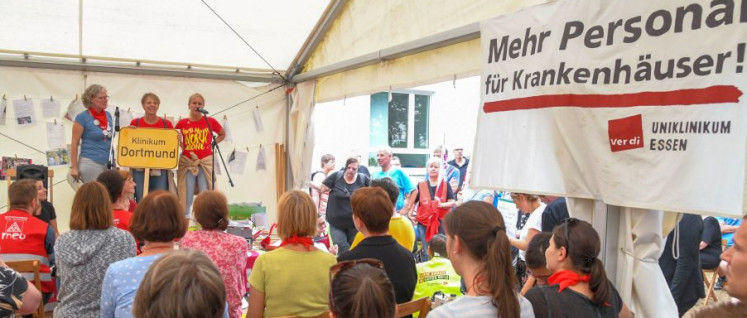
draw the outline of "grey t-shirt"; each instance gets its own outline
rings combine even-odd
[[[465,295],[449,303],[438,307],[428,314],[428,318],[436,318],[457,317],[461,318],[480,317],[497,317],[498,313],[496,308],[491,304],[491,297],[487,296],[471,296]],[[535,316],[531,303],[523,296],[517,295],[519,301],[521,318],[534,318]]]

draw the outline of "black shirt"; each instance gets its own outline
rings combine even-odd
[[[552,232],[555,226],[561,224],[570,217],[567,207],[566,199],[564,197],[560,197],[555,200],[549,203],[546,207],[543,213],[542,218],[542,232]]]
[[[45,200],[41,202],[41,211],[39,215],[33,215],[37,218],[43,221],[48,224],[49,224],[51,220],[56,220],[56,214],[54,206],[49,202]]]
[[[359,173],[356,179],[352,184],[348,184],[344,178],[344,173],[340,171],[336,171],[328,176],[322,183],[330,189],[326,211],[327,222],[331,225],[338,229],[351,229],[355,228],[352,218],[352,211],[350,203],[350,199],[354,191],[362,187],[368,187],[370,184],[370,179]]]
[[[467,173],[467,169],[469,165],[470,161],[469,159],[465,158],[464,159],[464,163],[461,167],[456,163],[456,159],[449,161],[448,164],[455,167],[455,168],[459,169],[460,173],[460,178],[458,186],[458,190],[459,188],[461,190]]]
[[[352,260],[366,258],[373,258],[382,261],[386,273],[394,288],[396,300],[398,304],[407,302],[412,300],[417,279],[416,267],[412,253],[403,247],[390,235],[384,236],[376,236],[365,238],[353,249],[338,256],[338,261]]]
[[[446,188],[447,190],[446,197],[447,201],[451,199],[455,199],[454,193],[448,183],[445,183]],[[428,186],[431,200],[435,199],[436,186],[432,186],[431,187],[430,182],[426,181],[424,182],[428,182]],[[417,192],[414,203],[418,203],[419,201],[420,194],[419,193],[419,183],[417,189],[416,187]]]
[[[558,292],[559,285],[554,285],[535,287],[529,290],[525,296],[530,302],[534,310],[535,317],[540,318],[549,317],[547,318],[564,317],[568,318],[575,317],[587,317],[594,318],[617,317],[623,306],[622,300],[618,292],[610,282],[611,291],[609,299],[606,303],[610,306],[598,306],[592,302],[589,298],[568,288],[559,293]]]
[[[719,221],[713,217],[708,217],[704,219],[703,234],[702,232],[701,241],[706,243],[709,245],[702,250],[700,250],[701,258],[702,260],[702,254],[707,254],[719,259],[722,252],[722,239]]]

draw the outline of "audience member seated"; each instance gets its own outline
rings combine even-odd
[[[228,300],[229,310],[229,316],[233,318],[240,318],[242,314],[241,304],[243,296],[246,292],[246,260],[249,246],[245,239],[224,232],[228,226],[229,218],[227,199],[220,191],[203,191],[195,199],[193,205],[193,215],[201,227],[201,230],[188,232],[180,242],[180,247],[202,251],[215,263],[219,270],[225,286],[225,293]]]
[[[720,226],[717,220],[713,217],[706,217],[703,221],[703,232],[699,246],[700,252],[700,261],[702,269],[715,269],[719,266],[722,250],[722,240]]]
[[[545,252],[547,267],[553,274],[548,278],[548,285],[532,288],[525,296],[531,302],[536,317],[632,317],[631,313],[624,305],[621,298],[608,279],[601,260],[596,257],[600,251],[600,242],[599,235],[588,222],[572,218],[553,230],[549,246]]]
[[[742,224],[743,220],[738,218],[734,218],[716,217],[719,222],[720,227],[722,236],[722,240],[726,240],[726,247],[728,248],[733,245],[733,239],[734,233],[738,227]],[[718,290],[722,289],[726,281],[726,276],[720,276],[714,288],[714,289]]]
[[[667,237],[662,255],[659,260],[659,264],[677,306],[680,317],[684,315],[699,299],[705,297],[704,283],[701,270],[699,246],[703,231],[703,220],[700,215],[684,214],[678,225],[679,229],[678,234],[677,245],[674,247],[675,228]]]
[[[19,273],[10,268],[0,259],[0,282],[3,291],[0,295],[0,317],[13,317],[14,313],[20,315],[25,315],[33,313],[39,306],[40,302],[42,301],[41,294],[34,285],[27,280]]]
[[[111,202],[114,226],[123,230],[130,231],[130,224],[133,213],[129,211],[129,197],[134,190],[134,183],[129,171],[106,170],[97,177],[97,181],[104,185],[108,192]]]
[[[56,211],[53,205],[48,200],[47,191],[42,180],[36,180],[36,186],[38,193],[38,198],[40,201],[41,207],[34,216],[49,224],[54,231],[56,237],[60,235],[57,225],[57,220]]]
[[[187,229],[187,223],[182,206],[177,197],[173,194],[164,190],[158,190],[148,194],[135,211],[130,227],[133,234],[137,240],[146,242],[139,256],[112,263],[106,272],[102,288],[101,307],[101,318],[118,317],[132,317],[132,304],[137,290],[149,266],[157,259],[166,253],[174,251],[175,245],[174,241],[184,236]]]
[[[556,226],[561,224],[570,217],[567,207],[566,198],[564,197],[541,195],[539,197],[542,202],[546,204],[544,212],[542,215],[542,232],[551,232]]]
[[[547,267],[545,256],[545,252],[549,246],[552,233],[542,232],[535,235],[529,243],[526,253],[526,266],[530,276],[535,278],[535,286],[542,286],[547,285],[547,280],[552,274]]]
[[[361,259],[341,262],[330,268],[330,282],[331,288],[329,304],[331,318],[368,318],[395,317],[396,307],[393,286],[383,269],[381,261],[373,259]]]
[[[226,316],[226,295],[219,270],[210,258],[200,251],[188,250],[178,250],[165,255],[154,262],[146,272],[138,289],[133,304],[133,317],[138,318],[181,318],[186,317],[217,318]]]
[[[393,209],[392,203],[387,193],[382,188],[362,188],[354,192],[351,199],[351,205],[353,212],[353,219],[356,229],[363,234],[364,238],[356,248],[338,256],[338,261],[343,261],[367,258],[377,259],[383,262],[385,271],[393,284],[397,303],[404,303],[412,300],[417,277],[415,263],[411,252],[399,244],[388,232],[389,223]]]
[[[447,252],[456,272],[464,278],[467,294],[439,307],[429,313],[428,318],[451,317],[519,317],[523,318],[534,317],[531,304],[514,290],[516,278],[512,264],[509,241],[505,231],[505,224],[498,210],[488,203],[480,201],[469,201],[458,207],[448,214],[444,220],[447,238]]]
[[[732,301],[722,301],[708,307],[702,308],[694,313],[691,317],[698,318],[709,318],[713,317],[726,318],[744,317],[747,312],[747,225],[743,222],[734,233],[733,240],[733,247],[726,250],[721,257],[726,263],[726,276],[729,282],[727,289],[727,293],[734,298]],[[741,220],[747,220],[746,216]]]
[[[135,242],[130,233],[112,226],[112,218],[111,205],[108,192],[104,186],[97,182],[90,182],[81,186],[75,194],[70,217],[70,230],[60,236],[56,243],[57,274],[60,280],[60,287],[58,297],[59,302],[54,312],[56,317],[100,317],[100,310],[101,288],[105,273],[110,264],[127,258],[135,256]]]
[[[313,201],[307,192],[292,190],[283,194],[278,201],[277,212],[278,235],[283,240],[279,248],[259,256],[255,263],[249,279],[250,289],[249,308],[247,314],[248,318],[288,316],[315,316],[328,311],[329,291],[328,269],[336,263],[334,256],[313,246],[313,237],[316,231],[317,212]]]
[[[413,250],[415,243],[415,232],[412,222],[407,218],[397,213],[394,207],[398,199],[400,190],[391,178],[385,177],[384,178],[372,180],[370,186],[381,188],[387,193],[393,205],[392,214],[389,224],[389,233],[400,245],[409,250]],[[363,239],[363,234],[359,232],[351,245],[351,249],[355,248]]]
[[[443,234],[436,234],[431,240],[428,250],[430,260],[426,262],[416,264],[417,274],[417,282],[414,294],[413,299],[418,299],[422,297],[427,297],[431,298],[435,292],[440,291],[447,295],[461,295],[460,286],[461,288],[461,277],[457,274],[449,260],[446,250],[446,236]]]
[[[1,258],[7,261],[32,259],[40,261],[41,284],[45,302],[55,290],[55,284],[52,278],[50,266],[54,265],[54,254],[55,234],[51,226],[35,217],[32,217],[41,207],[36,186],[36,181],[31,179],[24,179],[13,182],[8,189],[9,203],[9,211],[0,215],[0,221],[3,231],[0,241]],[[30,282],[33,278],[33,273],[22,273]]]

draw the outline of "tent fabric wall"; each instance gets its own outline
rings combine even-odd
[[[329,30],[304,67],[304,71],[309,71],[386,48],[450,30],[496,16],[513,12],[522,8],[548,2],[547,0],[503,1],[476,0],[467,2],[441,0],[437,1],[391,1],[384,5],[370,1],[349,1]],[[410,87],[478,74],[480,67],[480,40],[472,40],[437,49],[320,78],[317,84],[316,102],[327,101],[384,90]]]
[[[250,101],[228,110],[215,117],[221,121],[226,114],[233,137],[233,143],[225,142],[219,144],[226,160],[232,150],[249,151],[245,173],[241,175],[231,174],[236,187],[230,188],[224,172],[217,176],[217,188],[225,193],[230,202],[261,202],[268,207],[269,222],[273,222],[276,201],[274,167],[275,162],[272,144],[284,142],[285,130],[285,97],[282,88],[265,93],[276,86],[249,87],[246,83],[230,81],[109,74],[17,68],[0,68],[0,95],[4,94],[8,100],[7,124],[0,127],[0,132],[41,151],[47,151],[46,124],[54,119],[43,119],[39,100],[52,96],[62,104],[61,115],[65,111],[68,103],[88,85],[95,83],[105,86],[110,96],[108,111],[113,112],[115,104],[122,110],[130,109],[134,112],[141,112],[140,99],[145,92],[155,92],[161,99],[159,114],[176,118],[188,116],[187,100],[192,93],[199,92],[205,96],[207,109],[213,114],[257,95],[262,95]],[[69,216],[74,192],[66,182],[55,185],[55,202],[60,230],[68,230]],[[6,156],[31,157],[35,163],[46,163],[45,155],[0,135],[0,155]],[[13,119],[15,115],[12,104],[13,99],[21,99],[25,96],[34,100],[37,123],[26,126],[18,126]],[[254,171],[260,143],[266,151],[266,170]],[[259,108],[265,129],[258,133],[254,126],[252,114],[255,107]],[[68,166],[52,167],[55,171],[55,182],[63,180],[68,171]],[[56,119],[65,125],[66,142],[70,143],[72,123],[62,119],[62,115]],[[0,197],[0,207],[7,205],[7,195]],[[6,182],[0,182],[0,192],[7,193]]]
[[[310,176],[309,172],[313,170],[311,165],[314,143],[314,128],[312,119],[312,115],[314,104],[314,95],[315,81],[300,83],[291,94],[292,104],[289,114],[288,141],[288,154],[293,181],[292,185],[294,189],[299,189],[304,188],[308,183]]]

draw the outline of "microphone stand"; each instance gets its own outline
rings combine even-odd
[[[201,108],[197,110],[202,113],[210,134],[212,138],[212,149],[213,153],[212,162],[213,167],[212,172],[211,178],[212,182],[211,183],[212,187],[211,190],[215,190],[215,157],[216,149],[225,170],[230,186],[234,188],[234,184],[225,164],[225,162],[217,142],[216,137],[207,116],[207,111]]]
[[[107,169],[111,170],[116,168],[116,159],[115,155],[114,142],[116,134],[120,131],[120,116],[119,107],[115,107],[115,123],[111,138],[109,158],[107,165]]]

